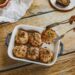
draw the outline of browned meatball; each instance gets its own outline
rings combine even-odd
[[[56,0],[56,4],[60,5],[64,7],[68,6],[70,4],[70,0]]]
[[[56,37],[56,32],[55,31],[51,29],[48,29],[44,31],[43,30],[42,37],[43,42],[50,43],[54,42],[53,41]]]
[[[39,58],[39,48],[35,47],[30,47],[27,52],[27,58],[31,60],[35,60]]]
[[[34,46],[40,46],[42,43],[41,34],[38,32],[30,32],[29,35],[29,43]]]
[[[16,44],[26,44],[28,41],[28,32],[24,30],[19,30],[16,36],[16,40],[15,38]]]
[[[13,54],[17,57],[21,58],[25,58],[26,56],[27,50],[27,46],[22,45],[20,46],[15,46],[13,50]]]
[[[53,58],[53,53],[49,50],[45,48],[40,48],[40,55],[39,53],[40,60],[41,62],[46,63],[50,62]]]

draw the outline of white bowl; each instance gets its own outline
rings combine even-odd
[[[56,0],[50,0],[51,5],[57,9],[63,11],[67,11],[73,9],[75,6],[75,0],[70,0],[70,4],[66,7],[63,7],[59,6],[56,4]]]
[[[26,25],[19,25],[15,27],[12,33],[10,41],[8,48],[8,56],[13,59],[15,60],[22,61],[30,63],[33,63],[46,66],[50,66],[54,64],[56,61],[58,56],[59,50],[60,40],[54,44],[48,45],[48,46],[54,53],[54,57],[53,61],[49,63],[45,63],[34,61],[29,60],[25,59],[18,58],[13,55],[13,51],[12,51],[14,47],[14,45],[15,37],[19,29],[31,30],[35,30],[41,33],[45,28],[32,26]]]

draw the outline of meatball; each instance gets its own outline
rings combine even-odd
[[[16,44],[26,44],[28,41],[28,32],[23,30],[19,30],[17,36],[16,34],[15,42],[16,40]]]
[[[42,43],[41,34],[38,32],[30,32],[29,35],[29,43],[33,46],[40,46]]]
[[[50,62],[53,58],[53,53],[49,50],[45,48],[40,48],[40,52],[39,57],[41,62],[46,63]]]
[[[56,37],[56,32],[53,30],[49,28],[49,29],[46,30],[42,32],[42,41],[46,43],[52,43],[53,41]]]
[[[17,57],[22,58],[26,58],[27,48],[27,46],[21,45],[19,46],[15,46],[13,50],[13,54]]]
[[[56,4],[60,5],[64,7],[68,6],[70,4],[70,0],[56,0]]]
[[[28,49],[27,54],[27,58],[31,60],[35,60],[39,58],[39,48],[35,47],[31,47],[29,48]]]

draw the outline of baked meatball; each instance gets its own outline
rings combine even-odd
[[[53,53],[49,50],[45,48],[40,48],[40,50],[39,54],[40,52],[39,57],[41,62],[46,63],[50,62],[53,58]]]
[[[68,6],[70,4],[70,0],[56,0],[56,4],[60,5],[64,7]]]
[[[49,28],[49,29],[46,30],[42,32],[42,41],[46,43],[52,43],[53,41],[56,37],[56,32],[53,30]]]
[[[19,45],[21,46],[15,46],[13,50],[13,54],[17,57],[22,58],[26,58],[27,48],[27,46],[23,45]]]
[[[41,34],[38,32],[30,32],[29,35],[29,43],[33,46],[40,46],[42,43]]]
[[[29,48],[28,49],[27,54],[27,58],[31,60],[37,60],[39,57],[39,48],[35,47],[31,47]]]
[[[16,40],[15,38],[16,44],[26,44],[28,41],[28,32],[24,30],[19,30],[16,36]]]

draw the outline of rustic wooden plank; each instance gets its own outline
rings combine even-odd
[[[75,14],[75,10],[65,13],[59,12],[58,11],[52,12],[49,11],[55,10],[49,5],[48,0],[34,0],[33,4],[32,5],[25,15],[24,14],[24,18],[15,23],[11,24],[7,23],[2,25],[1,27],[0,25],[0,67],[17,63],[17,62],[14,61],[9,58],[8,59],[7,51],[7,47],[5,45],[5,38],[9,32],[11,32],[14,28],[16,26],[19,24],[29,24],[35,26],[40,26],[45,27],[45,26],[55,22],[59,21],[59,22],[67,19],[71,16]],[[61,75],[59,74],[64,75],[73,75],[75,74],[74,69],[75,71],[75,63],[74,65],[75,59],[75,53],[70,54],[66,55],[65,55],[59,58],[59,59],[56,64],[52,67],[48,68],[44,68],[34,65],[33,65],[29,67],[23,68],[16,70],[4,73],[0,73],[0,75],[2,74],[3,75],[16,75],[18,71],[18,75],[21,75],[19,74],[24,75],[24,74],[31,75],[38,75],[36,74],[43,75],[41,74],[46,75]],[[66,54],[70,52],[74,52],[75,50],[75,45],[74,47],[75,41],[75,33],[72,31],[68,33],[62,40],[65,46],[64,54]],[[71,27],[68,27],[68,24],[66,24],[66,27],[65,25],[59,26],[58,26],[56,30],[58,30],[60,31],[61,34],[63,32],[61,31],[62,29],[67,30]],[[34,16],[30,17],[27,16],[32,16],[30,15],[34,15]],[[37,14],[39,15],[35,15],[33,14]],[[47,12],[45,13],[42,12]],[[43,13],[41,14],[38,13]],[[65,27],[65,29],[63,28]],[[28,18],[25,18],[26,17]]]
[[[33,2],[31,6],[27,12],[24,16],[25,17],[26,17],[36,14],[44,12],[46,12],[54,10],[52,7],[51,9],[51,7],[48,0],[33,0]]]
[[[1,35],[0,35],[0,41],[5,40],[6,35],[7,36],[8,33],[12,31],[16,25],[18,25],[18,24],[29,24],[33,26],[41,26],[41,27],[45,27],[45,26],[55,22],[58,22],[59,21],[59,22],[63,20],[65,20],[68,19],[70,16],[74,15],[75,10],[72,11],[67,13],[53,12],[53,13],[42,14],[44,15],[34,16],[34,17],[26,18],[19,21],[17,22],[12,24],[4,24],[2,26],[0,26],[0,33]],[[75,43],[74,38],[75,38],[75,36],[74,33],[71,32],[69,33],[69,32],[67,36],[65,36],[65,40],[63,40],[65,45],[65,50],[66,50],[65,52],[70,50],[67,50],[67,47],[68,49],[70,48],[71,49],[74,51],[74,49],[75,47],[74,47],[74,43]],[[64,30],[68,29],[68,28],[70,28],[70,27],[68,27],[68,24],[63,25],[56,27],[58,31],[59,30],[60,33],[62,31],[63,28]],[[68,40],[70,40],[68,45],[67,42],[68,42]],[[71,40],[73,40],[73,42],[70,42]],[[71,44],[72,46],[70,46]],[[72,35],[70,36],[70,35]],[[66,39],[68,39],[66,40]],[[58,18],[57,18],[58,17]],[[65,28],[65,29],[64,29]],[[60,29],[60,30],[59,29]],[[71,48],[70,47],[71,47]],[[73,48],[73,49],[72,49]]]
[[[0,33],[5,34],[13,30],[14,27],[19,24],[28,24],[38,26],[42,26],[43,27],[52,23],[56,22],[60,21],[59,22],[67,19],[71,16],[74,15],[75,10],[73,10],[73,11],[65,13],[57,12],[49,13],[41,15],[28,18],[23,19],[18,21],[18,22],[11,24],[7,23],[9,24],[6,24],[0,25]],[[0,34],[0,37],[4,37],[6,35],[1,36]],[[57,17],[58,17],[58,18],[57,19]],[[4,25],[5,25],[5,26],[4,27]],[[62,26],[61,25],[61,27],[62,27]],[[64,27],[64,26],[63,25],[63,27]],[[6,28],[6,29],[5,30],[5,28]],[[7,30],[8,30],[8,31],[7,32]]]
[[[58,61],[55,63],[56,64],[51,67],[45,67],[37,65],[26,66],[26,67],[21,68],[9,71],[4,73],[0,73],[0,75],[17,75],[15,74],[21,75],[25,75],[23,74],[28,75],[74,75],[75,74],[74,70],[75,72],[75,53],[73,53],[59,57]]]
[[[49,0],[33,0],[33,2],[31,6],[27,12],[23,17],[29,17],[29,16],[41,13],[46,13],[44,12],[48,13],[52,11],[58,11],[52,7],[49,2]]]
[[[17,62],[9,58],[7,52],[7,47],[6,47],[4,42],[2,43],[0,43],[0,68],[6,66],[13,65],[11,64],[16,64]]]
[[[7,47],[5,45],[5,40],[1,40],[0,45],[0,67],[3,67],[9,65],[17,63],[16,62],[12,60],[9,58],[8,59],[7,51]],[[63,39],[63,40],[65,47],[63,54],[64,52],[64,54],[75,51],[75,45],[74,47],[75,42],[74,38],[75,40],[75,36],[70,36],[75,34],[72,30],[71,32],[66,35]],[[67,39],[67,40],[66,41],[66,39]],[[70,41],[71,41],[71,42],[70,43]]]
[[[35,26],[40,26],[45,27],[45,26],[58,21],[60,22],[60,21],[68,19],[69,17],[75,14],[75,10],[65,13],[62,13],[57,11],[57,12],[48,13],[46,14],[47,13],[39,15],[27,18],[24,18],[15,23],[11,24],[7,23],[2,25],[1,27],[0,25],[0,51],[1,49],[0,54],[0,58],[1,56],[0,61],[1,62],[0,65],[3,66],[13,64],[16,62],[14,61],[12,61],[12,60],[8,58],[7,53],[7,49],[5,45],[5,38],[9,32],[11,32],[14,28],[16,26],[19,24],[29,24]],[[38,14],[40,12],[44,12],[54,10],[54,9],[50,7],[47,0],[38,0],[34,1],[34,2],[32,6],[29,10],[25,16],[25,17],[30,16],[36,14]],[[65,45],[65,49],[64,53],[66,53],[71,52],[75,50],[74,44],[75,42],[74,37],[75,39],[75,34],[74,36],[75,33],[71,32],[67,34],[63,39],[63,41]],[[61,25],[63,26],[59,26],[57,27],[59,31],[60,28],[60,30],[64,28],[65,26],[65,30],[69,28],[67,26],[69,25],[64,26],[66,25]],[[70,42],[71,41],[73,42]]]
[[[67,34],[65,36],[62,40],[64,44],[64,49],[65,49],[63,53],[65,54],[66,53],[70,52],[75,51],[75,32],[72,31]]]
[[[0,43],[0,67],[3,66],[1,67],[13,64],[15,64],[15,62],[9,58],[8,57],[7,52],[7,48],[5,44],[5,40],[1,40]],[[74,46],[75,42],[75,36],[71,36],[75,34],[73,31],[69,32],[63,39],[64,46],[65,46],[63,54],[64,54],[75,51],[75,44]],[[67,40],[66,41],[66,39],[67,39]]]
[[[15,62],[12,60],[8,58],[8,55],[7,55],[7,49],[5,45],[5,38],[8,32],[9,33],[14,28],[14,25],[10,26],[10,28],[8,28],[8,31],[4,28],[5,30],[3,30],[5,32],[0,35],[5,36],[4,38],[2,37],[2,39],[0,39],[0,57],[2,58],[0,59],[0,66],[4,67],[3,66],[10,65],[10,64],[14,64]],[[64,37],[63,41],[65,45],[65,50],[64,50],[64,53],[72,52],[72,51],[75,51],[75,46],[74,46],[75,40],[74,39],[75,39],[75,36],[74,35],[75,33],[72,32],[69,33]],[[70,35],[73,35],[73,36],[70,36]],[[72,41],[71,43],[70,41]],[[69,40],[71,40],[69,41]],[[7,27],[7,26],[6,26]],[[0,37],[1,38],[1,37]],[[67,39],[67,40],[66,40]],[[67,43],[68,42],[68,43]]]

